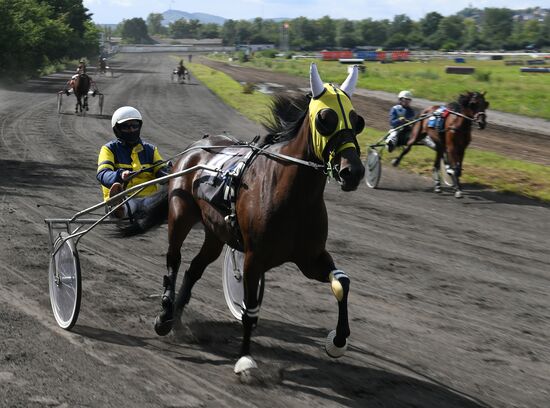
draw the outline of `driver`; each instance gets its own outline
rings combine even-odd
[[[127,105],[119,108],[114,112],[111,123],[116,139],[102,146],[98,158],[97,179],[102,185],[103,196],[105,201],[123,191],[126,184],[128,188],[169,174],[171,166],[163,161],[157,147],[152,144],[142,141],[140,134],[143,121],[140,112],[134,108]],[[141,191],[112,214],[117,218],[132,217],[140,208],[144,208],[149,204],[148,198],[158,190],[158,185],[151,185]],[[115,207],[120,202],[111,204]]]
[[[85,60],[81,60],[80,59],[79,64],[76,70],[76,75],[81,74],[85,74],[86,72],[86,65]]]
[[[386,137],[385,142],[387,146],[388,152],[392,152],[396,146],[405,144],[408,138],[408,136],[413,126],[407,126],[395,131],[394,129],[402,125],[415,119],[416,114],[410,105],[412,101],[412,93],[407,90],[403,90],[398,95],[399,103],[395,105],[390,109],[389,118],[389,122],[391,127],[389,135]]]

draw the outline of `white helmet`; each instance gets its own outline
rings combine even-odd
[[[113,129],[116,125],[130,120],[136,120],[143,121],[141,114],[138,110],[130,106],[124,106],[119,108],[113,113],[111,123]]]
[[[412,100],[412,94],[411,92],[407,90],[404,90],[400,92],[398,96],[399,99],[403,98],[407,99]]]

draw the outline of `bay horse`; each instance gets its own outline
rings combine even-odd
[[[244,286],[243,335],[239,358],[234,368],[235,373],[240,374],[257,366],[250,354],[251,333],[258,321],[259,313],[258,286],[261,278],[266,271],[287,262],[294,262],[306,277],[329,284],[338,302],[338,317],[336,329],[331,331],[326,339],[325,350],[332,357],[341,357],[346,350],[350,333],[347,308],[350,280],[344,271],[338,269],[325,247],[328,233],[327,211],[323,196],[328,175],[333,175],[343,191],[356,190],[365,173],[356,136],[364,127],[364,120],[354,110],[350,99],[356,84],[358,67],[353,67],[341,87],[321,81],[316,65],[312,64],[310,68],[311,95],[296,96],[278,95],[273,98],[271,112],[273,117],[264,124],[268,132],[263,144],[236,145],[234,140],[226,136],[209,136],[191,145],[191,152],[183,154],[174,167],[173,172],[181,171],[196,165],[212,163],[224,155],[234,155],[241,151],[254,153],[243,167],[234,205],[237,232],[220,211],[198,195],[201,182],[209,173],[201,170],[171,179],[164,203],[141,214],[144,224],[151,226],[163,222],[167,206],[168,230],[167,273],[163,281],[162,309],[155,321],[155,331],[162,336],[168,334],[190,299],[193,286],[201,277],[206,267],[218,258],[225,244],[244,252],[243,275]],[[184,274],[180,289],[176,297],[175,284],[181,261],[181,247],[192,227],[199,222],[204,225],[205,237],[201,248]]]
[[[178,82],[185,81],[185,80],[188,74],[188,72],[184,65],[179,65],[177,69],[176,73],[178,77]]]
[[[82,114],[83,110],[88,111],[88,93],[90,89],[91,83],[91,78],[85,73],[81,73],[76,76],[72,82],[72,86],[74,94],[77,100],[75,108],[75,113],[81,112]]]
[[[484,129],[486,125],[486,110],[490,104],[485,99],[485,92],[468,92],[460,94],[456,102],[452,102],[444,106],[432,106],[425,109],[421,112],[420,117],[427,116],[415,124],[404,149],[397,158],[392,161],[392,166],[398,166],[403,157],[409,152],[414,144],[422,140],[425,136],[429,136],[435,143],[436,155],[432,172],[434,183],[434,192],[441,193],[440,169],[441,157],[447,165],[446,170],[453,180],[454,194],[456,198],[462,198],[462,188],[460,179],[465,151],[471,140],[472,123],[476,123],[479,129]],[[435,126],[431,126],[430,120],[434,120],[434,115],[441,115],[442,125],[439,129]]]

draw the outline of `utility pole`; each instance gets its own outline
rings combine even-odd
[[[289,25],[287,22],[283,22],[281,26],[280,31],[280,46],[282,51],[288,51],[289,49],[289,38],[288,33]]]

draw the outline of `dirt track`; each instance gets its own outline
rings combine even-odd
[[[241,329],[227,311],[222,293],[220,260],[210,267],[196,287],[180,334],[161,339],[155,335],[151,324],[158,309],[166,247],[166,227],[134,239],[112,238],[106,226],[94,231],[79,242],[84,291],[80,319],[71,333],[58,329],[50,309],[47,283],[48,247],[45,217],[66,217],[101,200],[95,176],[98,149],[112,137],[109,115],[97,116],[97,100],[91,99],[88,117],[72,115],[73,99],[63,115],[56,114],[55,93],[68,76],[66,72],[10,90],[0,90],[0,352],[0,406],[260,407],[286,407],[547,407],[550,399],[550,251],[550,207],[534,201],[465,186],[465,199],[456,201],[450,192],[433,195],[430,180],[385,167],[380,190],[369,190],[363,184],[356,193],[344,193],[332,182],[325,191],[330,220],[328,247],[338,266],[352,277],[350,304],[351,346],[345,358],[330,360],[321,348],[327,333],[336,324],[336,305],[328,287],[306,279],[290,264],[269,272],[260,323],[253,338],[252,351],[262,370],[259,379],[251,385],[241,384],[232,372],[239,348]],[[204,134],[226,131],[248,140],[262,130],[224,105],[195,79],[188,86],[169,83],[170,70],[178,61],[166,55],[117,55],[115,78],[96,78],[105,96],[105,112],[109,114],[120,105],[131,104],[139,108],[145,116],[144,138],[156,142],[167,158]],[[182,271],[202,243],[202,230],[193,230],[184,246]],[[359,113],[374,121],[375,111],[364,112],[360,97],[355,105]]]

